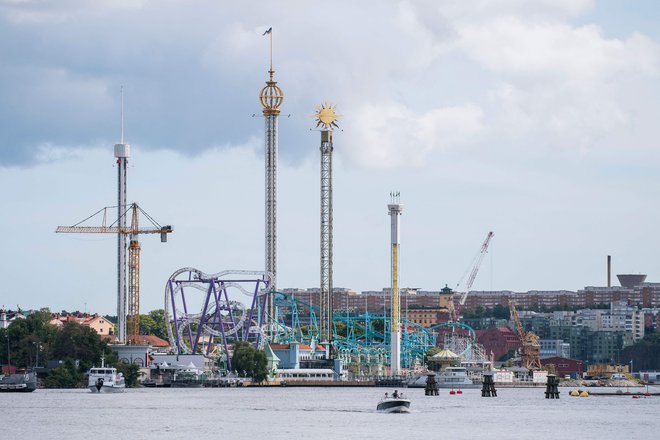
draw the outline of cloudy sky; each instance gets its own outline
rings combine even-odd
[[[342,131],[335,133],[335,286],[374,291],[389,284],[389,220],[386,207],[391,189],[402,192],[402,283],[429,290],[457,286],[490,229],[496,234],[473,289],[548,290],[606,284],[606,255],[612,254],[615,273],[648,273],[650,281],[659,281],[660,157],[660,4],[653,0],[520,0],[336,1],[332,5],[303,1],[231,2],[208,0],[0,0],[0,185],[4,201],[0,305],[61,308],[115,313],[116,237],[54,234],[55,226],[75,223],[103,206],[116,205],[116,171],[112,149],[120,135],[120,86],[125,88],[126,140],[133,146],[129,172],[129,196],[160,222],[176,228],[166,245],[150,235],[142,238],[142,310],[162,308],[164,283],[174,270],[187,265],[207,271],[263,268],[263,127],[258,96],[268,71],[268,42],[263,30],[273,26],[275,76],[286,94],[280,122],[279,202],[279,287],[317,287],[319,278],[319,132],[312,130],[314,106],[324,101],[337,105]]]

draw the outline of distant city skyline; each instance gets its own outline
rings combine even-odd
[[[62,2],[5,2],[0,4],[0,170],[6,212],[1,216],[3,285],[0,304],[10,308],[88,309],[111,315],[116,308],[116,237],[55,235],[54,227],[73,223],[116,201],[114,145],[120,138],[120,86],[125,90],[125,141],[131,145],[127,201],[138,203],[160,223],[174,226],[166,244],[153,237],[142,238],[141,310],[163,308],[165,280],[180,267],[196,267],[209,273],[231,269],[264,269],[264,178],[263,123],[258,96],[269,73],[268,42],[262,35],[271,25],[274,33],[273,68],[286,96],[280,117],[278,192],[278,286],[316,287],[319,283],[319,149],[312,115],[318,102],[335,103],[343,117],[334,137],[334,285],[375,291],[389,284],[389,192],[401,192],[401,285],[431,290],[457,286],[488,231],[496,233],[472,290],[569,290],[606,285],[606,256],[613,256],[613,274],[646,273],[649,281],[660,280],[656,227],[660,214],[660,81],[660,4],[650,0],[537,0],[361,2],[337,1],[331,9],[292,1],[252,5],[209,1],[156,3],[143,0]]]

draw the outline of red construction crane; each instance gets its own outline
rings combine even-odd
[[[55,233],[103,233],[124,234],[130,236],[130,243],[128,249],[128,306],[127,315],[131,318],[128,324],[128,342],[134,344],[138,343],[139,330],[140,288],[140,245],[138,239],[138,234],[161,234],[161,242],[167,242],[167,234],[174,231],[170,225],[161,226],[134,202],[123,215],[125,216],[131,211],[131,227],[120,227],[112,225],[106,225],[107,211],[116,207],[105,207],[83,220],[71,226],[58,226]],[[102,226],[81,226],[81,224],[95,217],[102,213]],[[139,212],[153,225],[147,228],[139,228],[138,221]]]
[[[484,257],[487,252],[490,241],[494,237],[494,233],[490,230],[473,262],[472,269],[466,283],[464,291],[458,304],[454,306],[454,314],[453,321],[458,322],[461,310],[465,303],[470,289],[476,277]],[[457,288],[460,284],[460,281],[457,285]],[[463,277],[465,277],[465,273]]]

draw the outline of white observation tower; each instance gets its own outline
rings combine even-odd
[[[388,206],[389,214],[391,218],[391,289],[392,293],[391,314],[391,331],[390,335],[391,349],[391,356],[390,360],[391,374],[395,375],[399,374],[401,364],[400,341],[400,311],[399,288],[399,280],[400,234],[399,217],[402,213],[403,207],[399,202],[400,192],[390,192],[391,202]]]

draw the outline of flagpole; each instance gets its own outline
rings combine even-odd
[[[272,27],[270,33],[269,31],[270,43],[270,69],[271,73],[273,71],[272,60]]]

